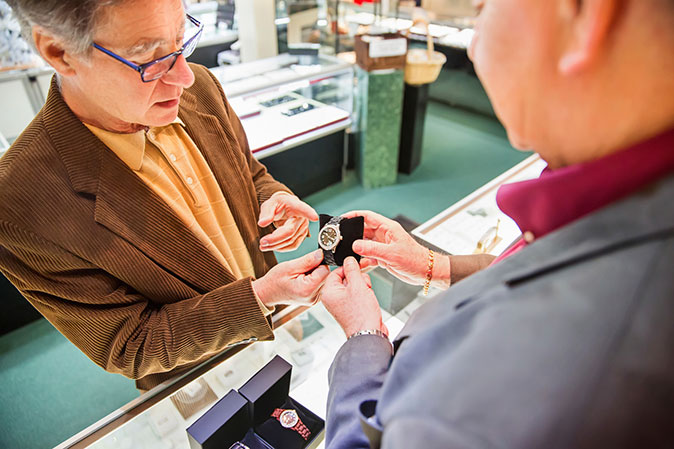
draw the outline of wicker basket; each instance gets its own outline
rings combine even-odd
[[[440,52],[434,51],[433,39],[428,28],[428,23],[424,20],[415,20],[410,29],[406,30],[406,35],[409,36],[410,31],[413,26],[419,23],[423,24],[426,28],[427,40],[427,49],[409,49],[407,53],[404,77],[406,83],[412,85],[419,85],[433,83],[438,77],[442,68],[446,61],[446,56]]]

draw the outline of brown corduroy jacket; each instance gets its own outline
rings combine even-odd
[[[272,329],[255,299],[250,278],[236,280],[183,224],[176,214],[72,114],[53,80],[46,104],[0,161],[0,270],[58,330],[102,368],[136,379],[138,388],[148,389],[179,372],[184,371],[234,343],[253,338],[261,340],[273,339]],[[215,77],[204,67],[191,65],[196,81],[181,97],[179,115],[192,139],[201,150],[223,192],[250,253],[258,278],[277,262],[272,254],[259,252],[259,238],[270,230],[258,228],[259,206],[275,192],[288,189],[273,179],[249,151],[245,133]]]

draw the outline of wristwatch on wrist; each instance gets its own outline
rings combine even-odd
[[[336,249],[342,239],[339,223],[344,219],[340,216],[334,216],[319,230],[318,238],[319,246],[323,249],[324,257],[324,262],[330,265],[336,265],[335,254]]]
[[[279,421],[282,427],[295,431],[307,441],[311,434],[310,430],[306,426],[300,419],[297,412],[293,409],[286,409],[276,408],[273,412],[271,416]]]

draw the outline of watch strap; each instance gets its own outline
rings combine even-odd
[[[358,331],[348,336],[347,340],[358,336],[365,335],[376,335],[384,338],[388,340],[388,335],[387,335],[383,332],[381,330],[375,329],[367,329],[369,330],[364,330]]]
[[[387,334],[378,329],[369,329],[365,330],[358,331],[348,336],[347,341],[359,336],[366,335],[373,335],[378,336],[384,338],[388,342],[390,346],[391,354],[394,354],[394,348],[392,343],[391,343]]]
[[[301,420],[297,421],[299,422],[291,429],[294,430],[301,435],[304,440],[308,440],[311,434],[311,432]]]
[[[333,216],[328,222],[327,224],[332,225],[338,225],[344,218],[345,217],[339,216]]]
[[[328,265],[336,265],[335,255],[333,251],[323,249],[324,259],[324,263]]]

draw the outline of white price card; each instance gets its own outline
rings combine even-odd
[[[397,56],[404,55],[407,51],[407,40],[404,38],[396,38],[392,39],[374,39],[369,42],[369,54],[370,58],[375,58]]]

